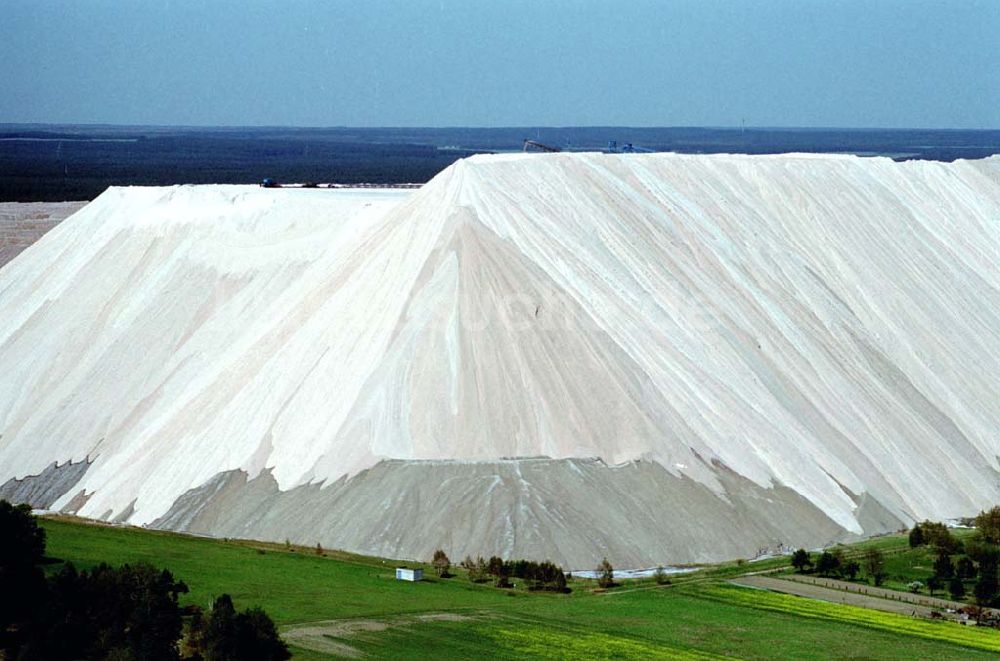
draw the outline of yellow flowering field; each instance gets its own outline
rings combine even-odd
[[[938,622],[858,607],[833,603],[767,591],[726,585],[718,585],[699,590],[699,596],[718,600],[744,607],[749,607],[817,619],[822,619],[855,624],[879,630],[925,638],[1000,653],[1000,631],[959,625],[953,622]]]
[[[550,630],[539,627],[525,629],[500,628],[490,631],[489,635],[497,643],[498,648],[513,652],[520,656],[535,656],[553,659],[575,660],[580,658],[597,659],[664,659],[683,661],[698,661],[723,659],[727,657],[691,650],[684,650],[601,633],[570,633]]]

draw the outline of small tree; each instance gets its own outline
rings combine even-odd
[[[807,568],[812,566],[812,561],[809,553],[804,549],[800,548],[793,553],[791,557],[791,565],[800,573],[805,572]]]
[[[500,556],[493,556],[487,561],[486,570],[489,575],[493,577],[494,586],[500,588],[505,588],[510,586],[509,578],[512,572],[513,566],[513,562],[505,562]]]
[[[664,569],[662,566],[658,566],[655,571],[653,575],[654,580],[658,585],[662,585],[667,584],[670,582]]]
[[[830,576],[838,571],[840,563],[839,559],[834,554],[824,551],[819,557],[816,566],[818,573],[823,576]]]
[[[224,594],[215,600],[208,624],[203,633],[204,657],[213,661],[240,661],[244,660],[265,661],[282,661],[291,657],[286,645],[280,638],[273,622],[261,608],[251,608],[237,614],[229,595]]]
[[[996,574],[1000,568],[1000,546],[982,540],[977,538],[969,542],[966,549],[968,557],[977,562],[977,573],[981,575],[984,574]]]
[[[860,565],[857,561],[851,560],[843,564],[842,571],[844,576],[853,582],[860,570]]]
[[[979,579],[976,583],[974,589],[974,594],[977,604],[981,606],[989,606],[996,599],[998,591],[998,583],[996,574],[981,572]]]
[[[963,581],[960,578],[956,577],[949,582],[949,591],[952,599],[956,601],[960,601],[964,598],[966,593]]]
[[[486,581],[488,573],[488,565],[486,560],[481,556],[477,556],[475,567],[475,572],[478,582]]]
[[[599,586],[603,588],[609,588],[614,586],[614,580],[613,567],[606,557],[605,557],[599,565],[597,569],[598,581]]]
[[[911,581],[907,586],[907,588],[910,592],[915,594],[920,592],[923,587],[923,583],[919,581]]]
[[[450,559],[442,549],[437,549],[433,555],[432,564],[439,577],[445,578],[450,576],[449,572],[451,565]]]
[[[980,539],[985,542],[996,545],[1000,545],[1000,506],[996,506],[987,511],[981,512],[975,519],[974,524]]]
[[[943,579],[951,579],[955,574],[954,567],[950,555],[944,551],[940,551],[933,564],[933,569],[935,574]]]
[[[245,610],[236,617],[236,659],[250,661],[284,661],[292,657],[287,647],[278,634],[276,626],[266,612],[258,607]]]
[[[199,606],[188,606],[192,611],[190,616],[184,624],[184,631],[180,646],[180,652],[183,659],[194,658],[199,658],[206,647],[206,638],[208,623],[205,613]]]
[[[924,543],[929,544],[935,547],[939,550],[951,554],[958,552],[961,548],[961,542],[953,536],[945,524],[938,522],[924,521],[920,526]]]
[[[487,572],[496,579],[499,579],[504,573],[504,560],[498,556],[491,556],[487,562]]]
[[[475,582],[480,582],[481,578],[478,573],[477,562],[468,554],[459,565],[467,571],[470,581]]]
[[[919,523],[910,530],[909,537],[909,547],[914,548],[924,545],[925,541],[922,529]]]
[[[926,583],[929,593],[932,595],[943,586],[942,579],[935,575],[931,575],[927,580]]]
[[[956,564],[956,577],[963,579],[972,579],[976,577],[977,571],[975,565],[971,559],[967,557],[961,557]]]
[[[876,586],[880,586],[886,577],[884,570],[884,557],[881,551],[876,548],[870,548],[866,553],[864,560],[864,564],[867,575],[870,577]]]
[[[566,586],[567,580],[565,574],[560,570],[555,576],[553,583],[554,590],[558,592],[565,593],[570,591]]]
[[[316,555],[321,556],[325,555],[324,554],[323,548],[319,542],[317,542],[315,551]]]

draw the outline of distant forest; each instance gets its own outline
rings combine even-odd
[[[620,145],[631,143],[645,150],[709,153],[843,152],[906,159],[954,160],[958,158],[980,158],[1000,152],[1000,131],[928,130],[855,130],[656,128],[592,127],[582,128],[547,128],[525,127],[484,129],[470,128],[209,128],[20,125],[0,124],[0,201],[56,201],[93,199],[111,185],[163,185],[193,183],[256,183],[266,177],[282,182],[355,183],[423,183],[459,158],[475,153],[519,150],[525,138],[568,150],[604,150],[613,139]]]

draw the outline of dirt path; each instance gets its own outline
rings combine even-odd
[[[833,603],[850,605],[887,612],[924,617],[930,617],[932,611],[940,611],[942,608],[883,598],[870,594],[851,592],[795,580],[757,575],[737,578],[729,581],[734,584],[815,599]]]
[[[281,634],[287,643],[307,650],[351,658],[363,656],[362,652],[347,642],[355,635],[370,632],[377,632],[392,628],[418,625],[423,622],[446,621],[462,621],[481,616],[444,612],[423,613],[387,618],[358,618],[323,621],[291,626],[282,629]]]

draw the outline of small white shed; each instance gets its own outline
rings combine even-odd
[[[411,582],[421,581],[423,576],[423,570],[418,568],[413,569],[402,567],[396,567],[396,579]]]

